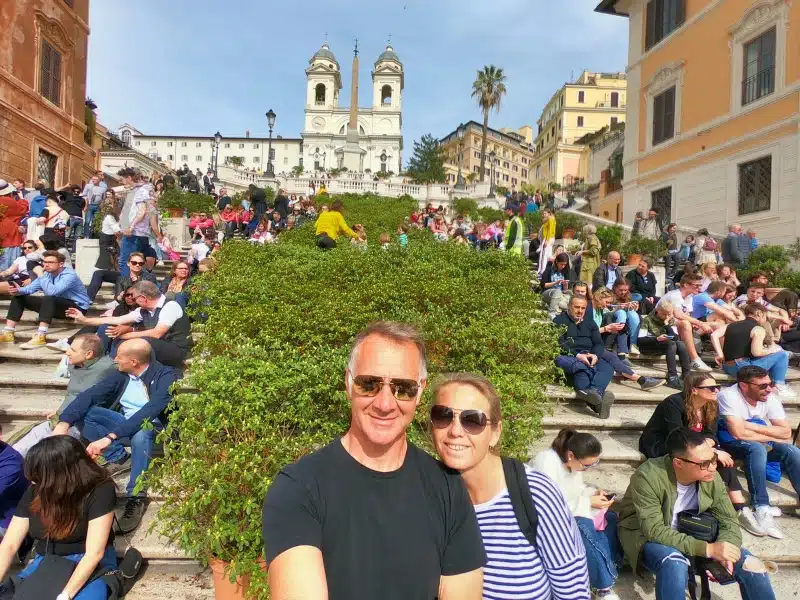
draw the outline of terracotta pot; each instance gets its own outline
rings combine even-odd
[[[216,600],[244,600],[249,589],[250,585],[250,577],[246,575],[237,578],[235,582],[231,584],[228,572],[231,563],[214,558],[210,560],[209,565],[212,571]],[[259,559],[258,563],[265,572],[266,570],[266,564],[263,559]]]
[[[639,263],[642,257],[640,254],[630,254],[627,259],[627,265],[630,266],[637,266]]]
[[[576,230],[572,228],[563,228],[561,238],[565,240],[574,239],[574,236],[576,232]]]
[[[184,210],[180,208],[172,208],[168,209],[169,216],[173,218],[180,218],[184,216]]]

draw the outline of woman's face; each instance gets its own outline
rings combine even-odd
[[[709,377],[697,385],[693,390],[694,403],[701,406],[711,402],[717,402],[717,393],[721,390],[720,386],[715,379]]]
[[[568,264],[567,262],[560,262],[556,261],[555,264],[556,270],[560,272],[567,268]]]
[[[571,472],[582,471],[586,471],[598,465],[600,460],[600,456],[590,456],[579,459],[569,450],[567,454],[568,459],[566,463]]]
[[[610,300],[611,299],[605,296],[601,297],[596,296],[593,301],[595,306],[600,309],[605,309],[608,305]]]
[[[488,424],[478,433],[468,433],[464,428],[461,421],[463,411],[480,411],[488,421],[489,403],[485,396],[473,386],[457,383],[452,383],[441,389],[435,405],[451,409],[455,414],[451,422],[444,427],[432,426],[433,438],[436,449],[443,462],[449,467],[462,472],[470,470],[481,463],[489,453],[489,448],[498,444],[502,428],[500,424]]]
[[[175,269],[175,273],[176,277],[181,278],[187,278],[189,274],[189,268],[188,264],[182,262],[177,265]]]
[[[646,275],[648,271],[649,267],[647,263],[643,261],[640,261],[637,268],[638,272],[642,275]]]
[[[720,273],[721,277],[726,279],[730,277],[731,275],[731,268],[726,266],[721,268]]]
[[[30,243],[25,242],[22,247],[23,252],[24,256],[36,250],[36,246]]]
[[[736,291],[734,290],[728,290],[723,297],[723,301],[726,303],[732,303],[736,296]]]

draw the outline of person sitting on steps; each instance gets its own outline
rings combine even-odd
[[[682,379],[691,371],[691,362],[687,348],[684,342],[679,339],[672,328],[674,321],[674,305],[668,301],[660,301],[653,312],[644,317],[642,321],[638,340],[641,353],[645,356],[657,356],[664,355],[667,363],[667,386],[679,390],[683,389]],[[681,377],[678,376],[677,366],[680,361],[681,371]]]
[[[711,334],[713,330],[710,325],[692,317],[690,313],[693,309],[693,296],[699,292],[700,282],[700,277],[695,274],[688,274],[681,277],[678,289],[669,292],[663,296],[660,302],[669,302],[674,306],[673,315],[675,322],[674,328],[680,339],[684,342],[692,362],[691,367],[695,370],[708,372],[713,369],[700,358],[697,348],[699,344],[702,350],[700,338],[695,339],[695,332],[706,335]]]

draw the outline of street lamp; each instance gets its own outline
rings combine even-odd
[[[494,193],[495,183],[495,176],[494,172],[495,164],[496,153],[493,149],[489,154],[490,164],[490,188],[489,197],[495,197],[495,191]]]
[[[214,148],[215,148],[213,164],[213,175],[215,180],[218,180],[217,167],[218,169],[219,148],[222,137],[219,131],[215,133],[213,143],[214,141]]]
[[[272,149],[271,147],[273,130],[275,122],[276,115],[271,108],[266,114],[268,122],[269,130],[268,161],[266,172],[266,176],[269,178],[274,178],[274,171],[272,161]]]
[[[463,123],[457,127],[458,151],[458,170],[457,181],[454,189],[461,190],[465,189],[465,181],[462,174],[462,149],[463,139],[466,132],[466,128]]]

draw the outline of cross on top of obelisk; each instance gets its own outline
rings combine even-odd
[[[357,56],[358,54],[358,40],[359,39],[355,38],[355,44],[354,55]]]

